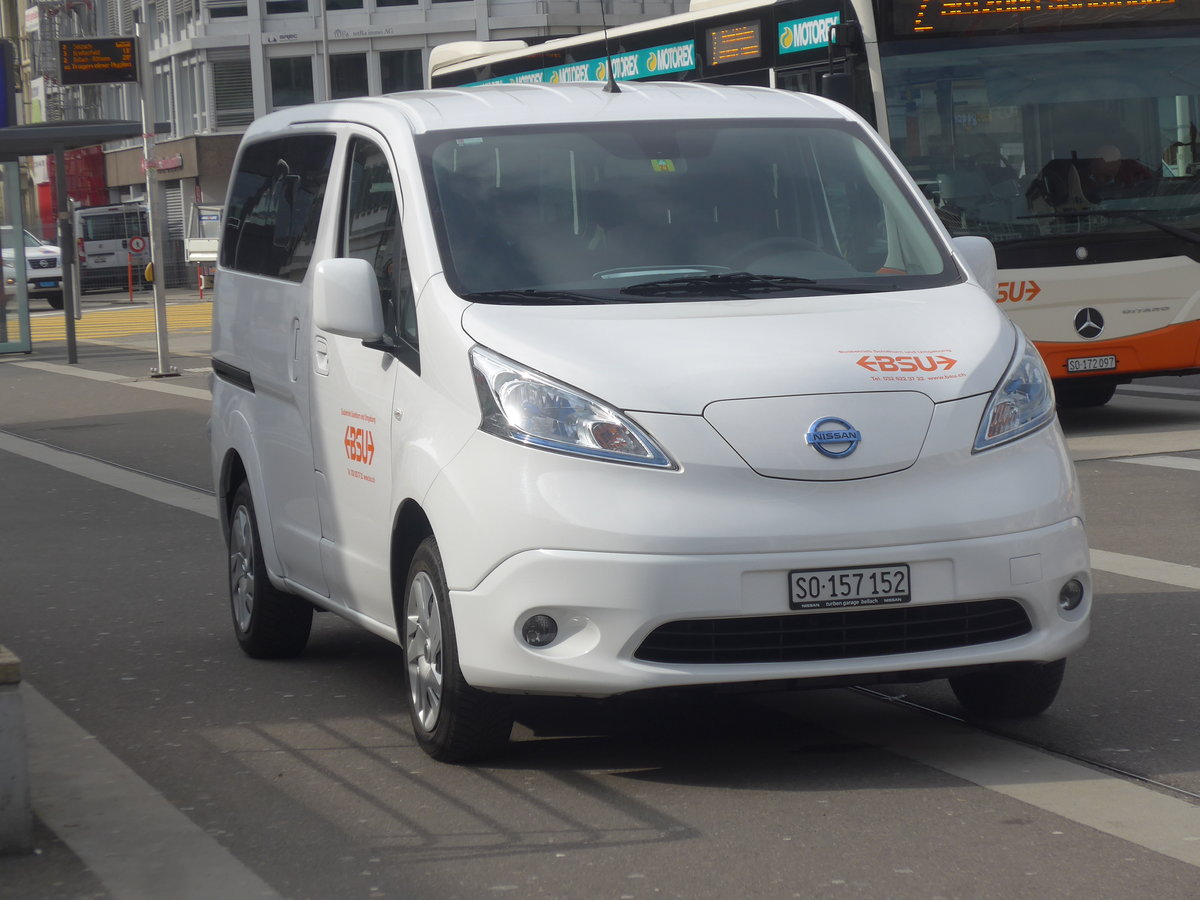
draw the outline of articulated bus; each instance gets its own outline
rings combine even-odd
[[[757,85],[823,94],[847,103],[873,124],[900,156],[951,234],[983,234],[995,244],[1000,272],[999,303],[1036,343],[1050,369],[1061,406],[1102,406],[1118,385],[1139,377],[1200,372],[1200,68],[1200,0],[740,0],[693,0],[691,12],[597,33],[552,39],[530,46],[515,41],[445,44],[431,54],[431,87],[514,82],[604,81],[611,71],[617,79],[686,80]]]

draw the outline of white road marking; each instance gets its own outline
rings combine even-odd
[[[143,497],[215,519],[217,515],[216,502],[212,494],[157,479],[111,464],[62,450],[0,430],[0,449]]]
[[[1183,470],[1200,471],[1200,458],[1177,456],[1146,456],[1117,459],[1113,461],[1133,464]]]
[[[278,894],[265,882],[29,684],[20,687],[27,725],[31,794],[36,813],[72,850],[102,882],[107,893],[117,900],[146,900],[169,897],[175,900],[211,900],[215,898],[279,898]]]
[[[1045,752],[974,730],[967,726],[934,718],[863,695],[842,692],[805,699],[804,711],[822,724],[862,742],[892,752],[1019,801],[1194,866],[1200,866],[1200,806]]]
[[[1156,454],[1173,453],[1200,450],[1200,429],[1186,429],[1177,431],[1128,433],[1067,437],[1067,443],[1069,454],[1073,460],[1078,461]]]
[[[1113,552],[1091,549],[1091,564],[1093,569],[1187,589],[1200,590],[1200,568]]]
[[[52,373],[117,384],[127,387],[160,392],[211,402],[211,394],[209,390],[176,384],[167,379],[139,380],[127,376],[82,368],[71,365],[33,361],[12,362],[11,365]]]

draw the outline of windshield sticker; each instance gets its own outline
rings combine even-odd
[[[951,380],[966,377],[966,372],[956,368],[959,361],[947,350],[851,350],[838,353],[853,357],[856,365],[870,373],[872,382],[917,382]]]
[[[651,159],[651,166],[653,172],[660,173],[672,173],[676,171],[676,166],[674,160],[668,159]]]

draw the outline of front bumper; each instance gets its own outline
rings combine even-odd
[[[1054,525],[1013,534],[914,545],[808,552],[713,555],[679,555],[533,550],[511,556],[473,589],[450,591],[461,666],[467,681],[478,688],[507,692],[601,696],[659,687],[859,676],[871,681],[878,674],[1063,658],[1081,647],[1088,635],[1092,588],[1083,522],[1074,517]],[[910,564],[914,607],[974,600],[1013,599],[1025,611],[1031,627],[1023,636],[950,649],[792,662],[700,664],[651,663],[634,657],[645,638],[659,625],[678,620],[814,614],[788,611],[788,571],[799,569],[897,563]],[[559,635],[548,647],[533,649],[521,637],[521,625],[534,614],[550,615],[558,623]],[[1069,578],[1078,578],[1086,588],[1083,603],[1069,612],[1058,607],[1059,590]]]

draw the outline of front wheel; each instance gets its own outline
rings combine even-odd
[[[467,683],[459,667],[454,627],[443,568],[435,538],[429,537],[422,542],[413,558],[406,583],[401,637],[406,664],[407,701],[415,736],[422,749],[434,759],[447,762],[462,762],[478,760],[500,752],[507,743],[513,724],[511,705],[505,697],[477,690]]]
[[[1055,700],[1063,679],[1066,661],[1058,660],[1050,663],[1024,663],[1007,665],[986,671],[950,678],[949,683],[955,695],[968,714],[984,718],[1015,718],[1036,716],[1046,711]]]
[[[299,655],[306,646],[311,629],[313,606],[302,599],[278,589],[270,581],[261,548],[260,536],[249,486],[244,481],[235,492],[231,506],[228,543],[231,610],[236,637],[244,652],[254,658],[283,658]]]
[[[1054,388],[1057,405],[1061,408],[1070,409],[1093,408],[1103,406],[1113,398],[1117,385],[1116,381],[1098,378],[1083,378],[1081,379],[1066,379],[1054,382]]]

